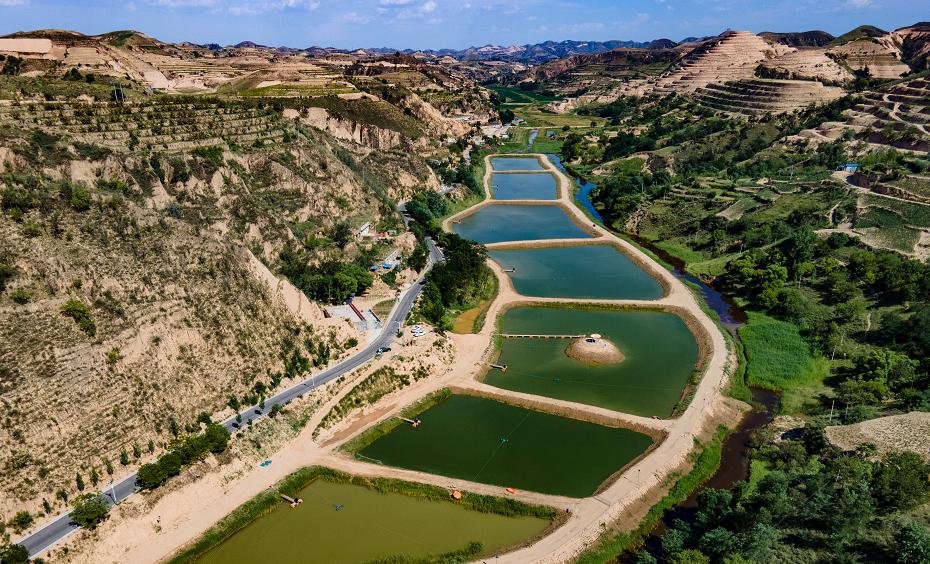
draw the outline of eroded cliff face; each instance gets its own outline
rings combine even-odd
[[[423,148],[429,145],[429,139],[425,137],[414,139],[407,137],[396,131],[335,116],[324,108],[308,108],[301,118],[301,122],[308,125],[325,131],[338,139],[351,142],[374,149],[419,148]]]

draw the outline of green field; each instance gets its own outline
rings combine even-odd
[[[527,91],[514,87],[499,85],[494,85],[487,88],[504,98],[506,98],[508,103],[530,104],[531,103],[550,102],[556,100],[556,97],[544,95],[537,91]]]
[[[926,228],[930,226],[930,205],[915,203],[868,194],[865,194],[860,197],[863,204],[870,207],[878,207],[893,211],[902,217],[905,223],[913,226]]]
[[[747,324],[738,331],[743,342],[748,363],[747,381],[749,385],[783,392],[781,408],[783,413],[792,413],[801,408],[805,398],[810,398],[816,395],[815,391],[824,388],[823,381],[829,373],[828,360],[813,353],[808,343],[802,338],[796,325],[775,319],[756,312],[750,312]]]

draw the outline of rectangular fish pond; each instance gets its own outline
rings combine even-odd
[[[421,421],[420,426],[400,425],[361,450],[357,455],[363,460],[471,481],[543,493],[581,498],[592,495],[608,478],[648,449],[652,442],[650,437],[632,430],[609,427],[514,406],[489,399],[464,395],[453,395],[415,417]]]
[[[509,273],[517,292],[525,296],[597,299],[634,299],[651,300],[661,298],[663,294],[662,285],[651,275],[641,268],[622,251],[612,245],[581,245],[528,249],[493,250],[488,253],[503,269],[516,269]]]
[[[680,399],[698,360],[699,351],[696,339],[683,320],[675,314],[651,310],[610,310],[573,305],[569,307],[516,307],[507,311],[500,322],[500,333],[507,335],[600,335],[590,346],[581,339],[502,338],[498,364],[508,366],[506,371],[490,369],[484,382],[495,387],[591,405],[642,416],[669,417]]]
[[[517,173],[493,174],[491,178],[492,194],[495,199],[504,200],[527,199],[539,199],[552,200],[557,199],[557,183],[554,175],[545,173]]]
[[[592,237],[572,220],[560,206],[550,205],[490,204],[481,208],[451,225],[453,232],[465,238],[484,244],[508,241],[552,239],[587,238]]]
[[[503,171],[536,170],[545,170],[537,157],[491,157],[492,170]]]
[[[464,493],[461,501],[448,500],[449,491],[431,486],[390,480],[369,480],[332,473],[345,479],[316,478],[307,485],[287,492],[304,501],[294,508],[278,498],[276,489],[264,493],[238,509],[223,521],[231,519],[260,499],[266,502],[253,521],[226,538],[212,538],[209,532],[193,547],[176,556],[171,563],[196,562],[204,564],[272,562],[285,564],[313,562],[328,563],[359,563],[377,561],[451,560],[455,556],[467,556],[466,560],[493,554],[507,548],[517,546],[541,535],[552,524],[555,512],[549,508],[529,506],[513,500]],[[469,508],[491,506],[489,513]],[[400,492],[415,490],[415,496]],[[210,548],[213,540],[220,542]]]

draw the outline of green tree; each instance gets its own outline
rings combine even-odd
[[[129,456],[125,448],[125,446],[121,451],[119,458],[119,461],[121,465],[125,466],[129,464],[130,460],[129,461]]]
[[[930,483],[927,478],[930,473],[930,467],[917,453],[906,452],[892,452],[885,455],[879,464],[873,480],[873,488],[877,499],[882,507],[890,509],[905,510],[917,507],[930,500]]]
[[[410,256],[408,257],[406,262],[409,267],[417,272],[423,271],[428,261],[428,252],[426,246],[421,243],[416,246]]]
[[[90,479],[93,486],[97,485],[99,481],[99,475],[97,471],[96,467],[92,467],[90,473]]]
[[[98,494],[86,494],[78,497],[74,500],[71,517],[74,522],[88,529],[93,529],[108,516],[110,510],[110,506],[104,498]]]
[[[923,524],[916,522],[910,522],[899,531],[896,537],[898,548],[898,552],[897,556],[899,564],[925,564],[930,562],[930,530]]]
[[[341,249],[347,245],[352,238],[352,230],[349,224],[343,220],[335,224],[331,232],[330,237],[337,246]]]
[[[0,564],[27,564],[29,561],[29,553],[27,549],[21,545],[17,544],[10,544],[0,548]]]
[[[703,554],[700,550],[694,549],[688,549],[680,552],[668,560],[670,564],[710,564],[711,560],[707,555]]]
[[[85,483],[83,478],[79,472],[76,475],[75,481],[77,488],[79,491],[83,491],[85,488]]]

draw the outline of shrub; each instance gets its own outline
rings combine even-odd
[[[71,298],[65,304],[61,306],[61,310],[62,314],[75,320],[75,321],[84,332],[91,336],[96,335],[96,328],[95,323],[91,317],[89,310],[86,305],[78,300]]]
[[[28,238],[34,238],[40,236],[42,232],[41,226],[37,223],[32,221],[28,221],[23,224],[23,235]]]
[[[87,494],[77,497],[74,501],[74,508],[71,514],[71,519],[76,523],[88,529],[94,529],[101,522],[107,518],[110,510],[110,506],[104,498],[98,494]]]
[[[26,289],[18,288],[11,293],[11,299],[16,303],[22,305],[28,303],[30,296]]]
[[[15,268],[11,265],[1,262],[0,263],[0,291],[5,290],[7,281],[11,279],[15,276],[16,272]]]
[[[92,198],[88,189],[82,186],[74,186],[71,191],[70,204],[76,211],[85,211],[91,208]]]
[[[23,510],[16,513],[9,521],[9,526],[15,530],[18,534],[25,530],[33,524],[34,520],[30,513],[27,511]]]

